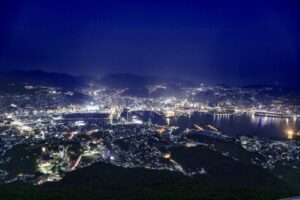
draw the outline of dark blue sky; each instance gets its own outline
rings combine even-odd
[[[259,0],[243,1],[239,0],[173,1],[132,1],[126,0],[120,1],[106,0],[108,1],[46,0],[35,1],[31,0],[16,1],[12,0],[2,0],[0,4],[0,70],[26,69],[40,69],[48,71],[63,72],[78,75],[95,75],[99,76],[109,73],[123,72],[147,75],[175,76],[202,82],[237,84],[273,84],[277,81],[281,85],[300,85],[300,1],[296,0],[269,1]]]

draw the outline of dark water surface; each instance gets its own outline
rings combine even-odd
[[[181,128],[194,128],[194,124],[197,124],[204,128],[207,128],[207,125],[211,125],[218,129],[221,132],[230,136],[251,135],[256,136],[261,138],[276,139],[287,139],[287,130],[292,130],[295,132],[300,131],[300,119],[286,118],[275,118],[256,116],[250,114],[230,115],[216,115],[205,113],[201,113],[195,112],[189,116],[187,115],[169,118],[163,118],[155,114],[150,114],[146,112],[143,112],[142,117],[144,121],[151,119],[154,123],[163,124],[167,124],[171,126],[178,126]]]
[[[300,130],[300,120],[295,119],[291,118],[273,118],[257,116],[247,114],[235,115],[215,115],[203,113],[194,113],[190,116],[183,116],[170,119],[170,125],[176,125],[182,127],[192,127],[196,123],[201,125],[205,127],[207,124],[211,124],[223,133],[231,136],[244,135],[253,135],[261,138],[278,139],[283,139],[287,138],[287,130],[292,130],[296,132]]]

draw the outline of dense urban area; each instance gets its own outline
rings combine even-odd
[[[19,89],[12,92],[2,91],[0,97],[0,164],[0,184],[11,184],[19,181],[34,185],[41,185],[47,182],[58,182],[69,172],[90,166],[96,163],[106,163],[125,168],[139,168],[178,172],[188,177],[201,176],[210,176],[215,173],[211,164],[197,160],[190,162],[186,158],[195,157],[198,151],[202,152],[211,152],[231,161],[247,163],[251,166],[257,166],[268,171],[296,188],[300,186],[300,145],[299,141],[300,135],[297,125],[300,116],[299,95],[290,92],[286,93],[273,87],[268,86],[258,87],[230,87],[222,85],[211,86],[202,84],[190,86],[179,84],[166,84],[160,83],[146,86],[142,88],[114,88],[99,84],[90,83],[86,86],[73,89],[29,84],[16,85],[9,83],[8,87]],[[214,116],[212,118],[225,118],[247,116],[253,122],[257,121],[261,127],[270,121],[274,123],[278,120],[287,124],[291,123],[295,126],[284,128],[279,138],[271,139],[263,135],[253,135],[249,133],[242,133],[235,135],[224,133],[216,123],[190,120],[202,115]]]
[[[123,1],[103,0],[82,1],[78,0],[47,1],[29,0],[23,1],[3,0],[0,9],[0,200],[203,200],[300,200],[300,83],[299,79],[300,53],[300,0],[253,0],[249,1],[233,0],[197,0],[136,0]]]

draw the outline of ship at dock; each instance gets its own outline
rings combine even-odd
[[[271,111],[255,111],[254,114],[256,116],[270,117],[277,118],[290,118],[291,116],[281,112]]]

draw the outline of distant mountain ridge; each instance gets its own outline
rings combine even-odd
[[[104,85],[109,87],[118,88],[125,88],[123,87],[130,88],[139,88],[144,87],[149,85],[162,84],[168,84],[186,86],[193,86],[194,84],[193,82],[179,79],[177,78],[166,78],[150,76],[143,76],[125,73],[121,73],[117,74],[112,74],[103,76],[98,82],[100,85]]]
[[[46,72],[41,70],[30,70],[26,71],[22,70],[16,70],[12,71],[0,71],[0,87],[5,87],[6,85],[17,84],[15,85],[26,84],[55,87],[60,87],[66,89],[74,89],[80,87],[85,87],[89,85],[89,83],[93,83],[111,88],[143,88],[150,85],[160,84],[172,87],[185,87],[196,86],[194,82],[178,78],[147,76],[138,75],[126,73],[118,73],[105,75],[100,78],[98,78],[91,76],[75,76],[63,73],[50,72]],[[289,87],[259,84],[252,84],[241,86],[241,88],[248,89],[255,89],[270,88],[278,90],[282,89],[285,91],[300,91],[300,87],[297,86],[293,87]],[[232,86],[222,84],[221,84],[215,86],[219,86],[229,88]]]
[[[23,83],[35,85],[49,86],[56,87],[61,87],[67,89],[73,89],[77,87],[87,85],[89,79],[93,79],[91,77],[81,76],[74,76],[66,74],[61,73],[45,72],[41,70],[35,70],[25,71],[15,70],[17,71],[1,72],[0,73],[0,78],[1,80],[5,80],[6,82],[17,83]]]
[[[194,84],[192,82],[175,78],[165,78],[150,76],[143,76],[131,74],[112,74],[106,75],[99,79],[91,76],[75,76],[67,74],[61,73],[47,72],[40,70],[31,70],[27,71],[15,70],[17,71],[0,72],[0,84],[4,85],[9,83],[39,85],[44,86],[59,87],[67,89],[74,89],[79,87],[83,87],[87,86],[91,82],[112,88],[141,88],[145,87],[149,85],[160,84],[174,85],[187,86],[191,86]]]

